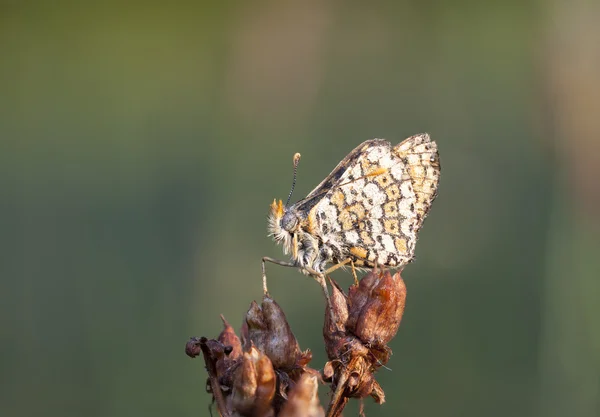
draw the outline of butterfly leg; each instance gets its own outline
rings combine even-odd
[[[351,258],[346,258],[345,260],[340,263],[334,265],[327,269],[324,273],[324,275],[327,275],[343,266],[344,266],[349,263],[352,263],[353,266],[353,262]]]
[[[263,257],[262,260],[262,269],[263,291],[266,296],[268,294],[267,283],[266,270],[265,263],[268,262],[282,266],[287,267],[298,267],[294,263],[283,261],[268,257]]]
[[[326,310],[329,315],[331,323],[335,323],[335,318],[330,298],[326,281],[326,276],[321,273],[317,273],[312,275],[314,278],[321,286],[326,299]]]
[[[357,278],[355,266],[353,260],[351,260],[352,273],[354,278],[354,281],[355,285],[358,285],[358,278]]]
[[[315,270],[309,267],[305,267],[306,271],[321,285],[327,304],[329,310],[331,305],[330,301],[330,297],[326,281],[326,273],[322,273]]]
[[[331,305],[330,300],[330,296],[328,290],[328,288],[326,282],[325,275],[321,274],[314,276],[314,277],[316,281],[320,284],[323,290],[323,292],[325,296],[328,307]]]
[[[326,283],[325,274],[318,272],[311,268],[307,266],[306,270],[321,286],[326,299],[328,309],[332,315],[330,298],[327,285]],[[282,266],[289,267],[299,267],[295,264],[290,262],[282,261],[273,258],[267,257],[262,257],[262,269],[263,291],[266,296],[268,294],[266,273],[266,269],[265,265],[267,261],[268,262]]]

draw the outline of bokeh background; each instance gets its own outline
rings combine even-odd
[[[389,366],[378,373],[388,401],[381,407],[365,401],[368,416],[600,416],[600,47],[600,5],[591,1],[403,1],[399,2],[274,1],[129,4],[89,2],[2,1],[0,8],[0,383],[0,416],[208,416],[209,395],[205,393],[203,362],[186,358],[182,348],[190,335],[217,336],[222,312],[237,328],[250,302],[261,297],[260,258],[266,255],[283,258],[281,250],[266,236],[266,214],[272,198],[286,198],[291,182],[291,155],[302,152],[296,198],[306,195],[356,144],[376,136],[396,142],[425,130],[438,142],[443,166],[439,195],[420,235],[416,261],[403,271],[408,287],[407,308]],[[320,335],[324,305],[318,284],[294,271],[269,265],[270,292],[284,308],[302,347],[313,349],[316,369],[326,362]],[[346,287],[352,279],[342,270],[333,276]],[[345,414],[357,415],[354,403]]]

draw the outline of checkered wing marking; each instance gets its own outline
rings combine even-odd
[[[351,256],[357,265],[371,267],[376,264],[388,266],[402,266],[412,259],[419,229],[435,195],[439,173],[439,159],[437,164],[438,169],[420,169],[424,161],[432,161],[434,153],[437,161],[437,151],[427,135],[417,135],[392,148],[388,141],[382,140],[367,141],[355,149],[331,174],[343,166],[343,172],[338,171],[336,180],[314,207],[316,221],[324,243],[336,249],[338,263]],[[310,194],[322,192],[323,184],[327,184],[328,178]],[[432,179],[420,178],[420,174],[429,175]]]
[[[417,217],[418,221],[415,225],[415,232],[419,231],[437,195],[441,169],[437,144],[431,140],[428,134],[421,134],[410,137],[394,147],[394,152],[401,160],[405,161],[407,172],[410,178],[416,197],[415,209],[417,213]]]
[[[333,189],[341,184],[348,178],[348,169],[356,165],[357,161],[363,156],[364,150],[374,147],[390,147],[389,142],[381,139],[372,139],[364,142],[351,151],[332,171],[322,182],[318,185],[303,199],[294,204],[293,208],[299,212],[307,213]]]

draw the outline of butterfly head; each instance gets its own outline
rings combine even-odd
[[[300,223],[301,223],[296,211],[285,206],[281,200],[277,201],[275,199],[271,205],[269,220],[269,233],[277,242],[282,244],[286,254],[290,253],[295,245],[294,242],[297,242],[297,235],[300,231]]]

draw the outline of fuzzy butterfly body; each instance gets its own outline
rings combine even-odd
[[[328,264],[344,264],[350,262],[360,268],[371,268],[378,266],[401,268],[412,260],[419,231],[436,195],[440,176],[440,164],[436,143],[431,140],[427,133],[410,137],[394,147],[387,140],[375,139],[366,141],[349,153],[335,168],[307,197],[288,207],[284,206],[281,200],[272,204],[269,219],[269,231],[276,241],[282,244],[286,254],[291,254],[291,264],[312,275],[319,275],[325,272]]]

